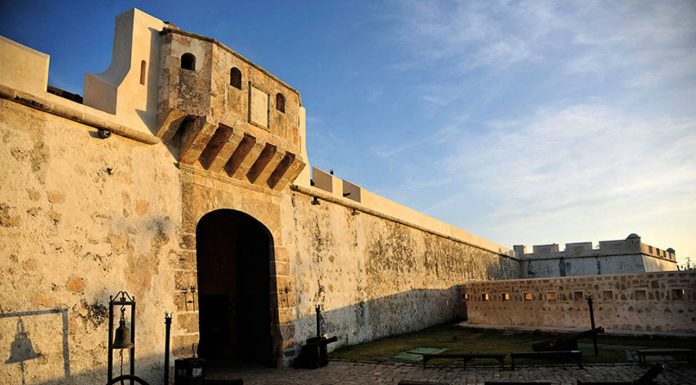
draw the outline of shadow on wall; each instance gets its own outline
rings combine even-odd
[[[518,279],[522,278],[522,265],[518,259],[502,255],[498,255],[498,263],[488,264],[486,271],[485,280],[492,280],[490,281],[501,280]]]
[[[329,346],[331,350],[343,345],[355,344],[393,335],[416,331],[431,326],[456,320],[467,314],[462,303],[459,286],[442,289],[415,289],[322,312],[321,329],[323,334],[338,337],[338,342]],[[40,385],[75,384],[95,384],[106,383],[107,369],[107,352],[104,348],[102,354],[95,357],[94,369],[78,373],[71,373],[70,349],[68,345],[68,311],[64,309],[54,309],[2,314],[0,318],[11,318],[16,321],[17,333],[11,345],[1,347],[4,355],[10,358],[0,364],[7,377],[19,380],[11,383],[28,383]],[[56,317],[62,323],[63,335],[54,337],[62,341],[63,359],[63,368],[59,370],[57,361],[41,362],[42,348],[31,341],[31,336],[38,330],[29,329],[24,321],[33,317]],[[164,346],[159,354],[136,358],[136,374],[153,385],[163,383]],[[307,339],[316,336],[316,317],[311,304],[311,313],[298,319],[296,324],[299,329],[297,340],[301,346]],[[120,371],[118,353],[115,353],[114,375],[118,375]],[[128,371],[127,353],[124,352],[124,374]],[[40,328],[41,322],[32,322],[32,328]],[[297,345],[295,353],[300,352]],[[310,307],[302,303],[302,307]]]
[[[444,289],[415,289],[366,301],[363,301],[344,307],[322,311],[321,332],[329,336],[337,336],[337,343],[330,345],[329,349],[334,349],[344,345],[353,345],[392,335],[407,333],[459,319],[466,314],[462,301],[457,300],[461,297],[459,285]],[[314,312],[314,304],[301,303],[299,308],[306,308],[310,313],[299,318],[296,324],[299,329],[296,336],[299,344],[304,344],[307,338],[316,337],[316,316]],[[280,303],[283,299],[281,294]],[[316,303],[323,306],[323,303]]]
[[[104,352],[104,364],[97,366],[95,365],[93,369],[75,374],[68,378],[59,377],[41,382],[26,382],[35,385],[98,385],[107,383],[106,351]],[[136,357],[136,365],[135,374],[146,381],[151,385],[163,384],[163,353],[162,356],[156,356]],[[123,373],[128,375],[128,367],[127,358],[124,356],[124,364]],[[120,367],[115,364],[114,371],[114,377],[120,375]],[[128,380],[123,384],[129,384]],[[174,382],[170,380],[170,384]]]
[[[159,67],[159,63],[155,61],[148,63],[143,60],[140,70],[140,82],[147,87],[146,103],[145,110],[136,109],[136,113],[145,124],[151,127],[151,133],[157,136],[157,115],[159,94],[158,87],[151,87],[149,83],[154,82],[158,83]],[[158,43],[160,38],[160,31],[150,27],[148,30],[150,37],[150,49],[149,58],[159,58],[160,56]]]
[[[0,321],[16,324],[16,333],[10,344],[2,346],[0,352],[4,357],[9,357],[0,361],[0,379],[3,383],[47,385],[83,384],[107,384],[107,351],[103,350],[103,360],[94,363],[94,369],[76,374],[71,373],[71,358],[70,360],[68,309],[49,309],[0,314]],[[152,385],[163,383],[163,372],[164,350],[161,355],[141,358],[136,356],[136,375],[142,377]],[[59,324],[62,329],[61,335],[53,335],[56,344],[61,345],[62,355],[62,370],[47,365],[58,366],[56,361],[52,361],[46,357],[53,355],[51,343],[51,339],[47,339],[44,332],[55,333],[54,324]],[[124,350],[124,362],[123,373],[128,373],[127,354]],[[119,375],[121,371],[118,361],[114,366],[115,375]],[[42,340],[38,344],[32,341],[32,336],[37,336],[34,340]]]
[[[11,366],[17,366],[18,373],[22,384],[26,383],[25,375],[27,362],[33,360],[42,358],[41,352],[36,351],[33,343],[29,337],[29,331],[26,326],[24,320],[31,319],[33,325],[39,325],[50,322],[42,318],[57,318],[52,321],[59,320],[61,325],[62,333],[60,337],[63,359],[63,375],[62,380],[67,380],[71,378],[70,367],[70,352],[68,338],[69,333],[68,324],[68,309],[51,309],[47,310],[38,310],[0,314],[0,319],[8,319],[14,323],[16,319],[16,332],[9,348],[8,358],[2,363],[7,366],[2,371],[12,371]],[[55,336],[57,340],[59,336]]]

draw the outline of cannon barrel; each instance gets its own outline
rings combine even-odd
[[[307,339],[306,344],[302,347],[299,355],[295,360],[293,366],[296,368],[308,368],[313,369],[325,366],[328,364],[328,358],[327,345],[335,342],[339,339],[335,336],[329,338],[323,337],[318,338],[314,337]]]
[[[573,350],[577,350],[578,348],[577,341],[582,338],[588,337],[594,334],[604,333],[603,327],[596,328],[569,335],[561,336],[554,339],[532,342],[532,349],[535,351],[550,351]]]

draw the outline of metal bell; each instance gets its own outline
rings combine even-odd
[[[18,329],[14,340],[11,344],[11,350],[10,357],[4,362],[8,364],[13,363],[18,363],[37,358],[41,356],[34,351],[31,340],[28,338],[24,328],[23,322],[19,319],[18,324]]]
[[[131,341],[131,335],[130,331],[126,325],[124,317],[122,317],[119,322],[119,325],[115,332],[115,335],[112,347],[114,349],[127,349],[132,347],[133,345]]]

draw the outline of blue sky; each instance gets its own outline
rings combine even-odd
[[[15,1],[0,0],[0,34],[52,55],[49,83],[81,94],[84,73],[105,71],[110,61],[115,15],[134,7],[193,32],[216,38],[299,89],[308,112],[308,146],[311,165],[335,171],[337,176],[504,245],[620,239],[635,231],[647,242],[661,248],[674,247],[681,260],[690,255],[696,261],[696,1],[344,1],[210,2],[106,1],[97,2]]]

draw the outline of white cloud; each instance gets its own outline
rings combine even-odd
[[[646,189],[662,190],[688,183],[696,184],[696,153],[692,149],[696,144],[696,119],[685,120],[636,118],[603,105],[574,105],[560,109],[541,109],[530,118],[522,121],[504,122],[496,121],[489,134],[480,138],[463,138],[461,146],[477,151],[464,151],[451,155],[447,160],[449,169],[465,175],[467,179],[480,181],[478,187],[496,195],[502,204],[494,215],[505,217],[520,211],[521,203],[525,202],[524,211],[539,211],[554,210],[575,203],[603,200],[636,193]]]
[[[398,69],[425,73],[414,92],[434,116],[444,117],[422,137],[371,150],[376,156],[404,162],[404,174],[413,173],[421,178],[382,189],[385,194],[412,203],[434,215],[505,244],[618,239],[635,231],[660,248],[674,247],[680,257],[696,256],[696,123],[692,100],[696,92],[696,2],[686,1],[641,1],[626,2],[566,1],[479,1],[426,1],[402,2],[394,40],[412,60]],[[419,166],[405,160],[412,148],[427,152]]]
[[[696,42],[696,3],[686,0],[676,1],[600,2],[585,1],[561,2],[531,1],[526,2],[422,1],[401,3],[400,15],[402,22],[397,30],[396,39],[413,58],[407,63],[400,62],[397,67],[408,70],[431,66],[455,79],[478,68],[494,74],[515,65],[539,63],[550,71],[568,74],[587,74],[615,78],[628,87],[651,86],[687,76],[696,76],[693,53]],[[429,95],[430,100],[440,100],[437,95]]]
[[[670,242],[670,246],[692,253],[696,250],[691,239],[672,239],[672,235],[664,232],[678,219],[680,228],[696,234],[696,151],[696,118],[683,119],[638,117],[605,105],[574,105],[562,108],[543,108],[527,119],[507,122],[499,121],[492,122],[488,133],[482,137],[465,136],[445,158],[447,174],[440,176],[454,184],[466,185],[475,193],[485,196],[488,203],[496,207],[479,220],[495,239],[508,239],[511,243],[526,242],[560,242],[555,237],[563,237],[567,241],[583,240],[593,235],[648,231],[648,241]],[[431,209],[452,210],[452,205],[461,197],[446,200],[446,208],[436,203]]]
[[[488,68],[505,67],[518,62],[533,59],[534,55],[528,45],[530,39],[535,39],[549,32],[549,13],[543,6],[525,7],[500,6],[500,4],[484,2],[447,2],[419,1],[404,3],[402,17],[404,21],[398,35],[398,39],[406,43],[416,60],[411,67],[400,65],[404,68],[411,68],[419,66],[425,62],[440,64],[444,62],[453,61],[467,71],[481,67]],[[518,19],[531,17],[540,22],[526,24],[518,29],[509,27],[500,21],[509,20],[513,24],[518,23]]]

